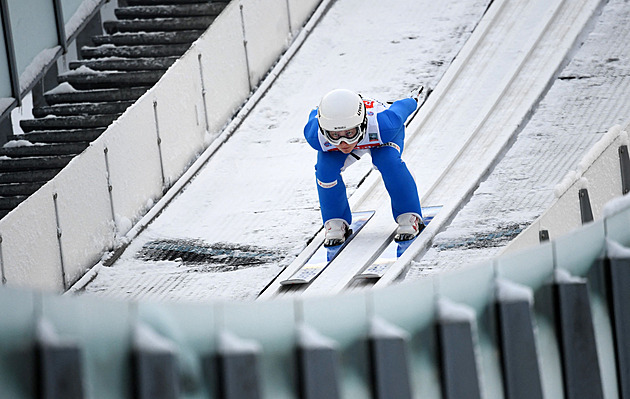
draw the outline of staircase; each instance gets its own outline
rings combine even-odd
[[[58,173],[75,156],[80,153],[94,140],[136,100],[158,81],[166,71],[208,27],[230,0],[126,0],[126,5],[118,7],[115,11],[116,20],[103,22],[103,29],[106,34],[92,37],[93,46],[83,46],[80,50],[80,59],[69,64],[71,70],[58,76],[59,86],[43,94],[47,105],[33,108],[33,119],[19,121],[24,134],[10,135],[8,141],[0,151],[0,219],[4,216]]]

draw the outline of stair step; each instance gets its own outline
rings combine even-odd
[[[155,5],[133,6],[123,7],[115,9],[115,15],[119,20],[132,19],[141,19],[167,17],[179,17],[200,16],[204,15],[209,16],[216,16],[226,7],[227,3],[219,2],[208,2],[204,3],[185,4],[167,5]]]
[[[35,157],[46,156],[52,156],[75,155],[79,154],[85,150],[89,145],[89,143],[62,143],[58,144],[30,145],[11,147],[4,147],[0,148],[0,156],[5,156],[13,158]],[[6,144],[16,143],[18,142],[9,142]]]
[[[129,58],[112,57],[100,59],[82,60],[73,61],[68,64],[71,69],[76,69],[83,66],[96,71],[138,71],[155,70],[166,71],[179,57],[145,58]]]
[[[92,42],[96,45],[112,44],[117,46],[146,45],[175,44],[185,43],[190,44],[199,38],[204,31],[202,30],[181,30],[183,31],[161,32],[150,32],[128,33],[118,33],[111,35],[100,35],[92,37]]]
[[[113,114],[121,114],[135,102],[131,101],[125,101],[123,102],[91,103],[87,103],[65,104],[32,108],[32,113],[37,118],[42,118],[51,115],[61,116],[82,115]]]
[[[0,158],[0,173],[6,172],[29,171],[52,169],[60,169],[66,166],[74,157],[74,155],[65,155],[61,156],[36,157],[18,158]]]
[[[135,87],[112,89],[105,89],[81,91],[73,89],[66,92],[57,91],[54,89],[44,94],[44,98],[49,105],[69,103],[98,102],[134,101],[141,97],[150,87]],[[67,83],[66,85],[71,86]]]
[[[27,140],[33,143],[61,143],[84,142],[88,143],[93,141],[101,135],[107,128],[99,128],[97,129],[84,129],[62,130],[38,131],[15,135],[9,135],[7,140]]]
[[[21,120],[20,125],[24,132],[30,132],[36,130],[63,130],[89,128],[107,127],[121,115],[118,114],[112,114],[108,115],[87,115],[79,116],[57,117],[52,117],[36,119]]]
[[[44,182],[44,183],[48,181],[58,174],[61,169],[47,169],[27,171],[21,171],[0,173],[0,184],[18,183],[35,182]]]
[[[96,89],[129,87],[138,86],[150,86],[155,84],[161,77],[165,71],[130,71],[126,72],[109,72],[85,73],[71,73],[59,75],[58,82],[68,82],[76,89],[83,90]]]
[[[105,32],[111,34],[121,32],[158,32],[188,30],[200,30],[205,31],[217,16],[198,16],[196,17],[164,18],[145,19],[123,20],[105,21],[103,24]]]
[[[29,182],[27,183],[20,183],[0,184],[0,196],[4,197],[25,196],[29,196],[39,189],[42,186],[47,182],[37,182],[33,183]]]
[[[0,216],[3,217],[19,205],[19,204],[29,197],[27,196],[15,196],[11,197],[0,197]]]
[[[153,5],[166,5],[187,4],[192,4],[205,3],[209,0],[127,0],[127,5],[130,6]],[[230,0],[213,0],[214,3],[219,3],[223,2],[228,4]]]
[[[189,44],[159,45],[125,46],[116,46],[110,44],[95,47],[83,46],[80,51],[83,58],[91,59],[95,58],[112,57],[145,58],[143,57],[169,57],[174,56],[178,57],[184,54],[190,46]]]

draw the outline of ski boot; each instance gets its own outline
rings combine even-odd
[[[327,247],[335,246],[343,244],[347,238],[351,233],[349,226],[345,220],[341,219],[331,219],[326,221],[324,225],[325,229],[325,233],[324,246]]]
[[[405,213],[398,216],[397,220],[398,226],[394,239],[396,242],[402,241],[406,241],[414,239],[425,227],[421,217],[415,213]]]

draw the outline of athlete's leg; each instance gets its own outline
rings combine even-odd
[[[393,215],[395,220],[403,213],[412,212],[422,216],[419,197],[415,180],[401,158],[402,143],[392,143],[395,145],[385,145],[371,150],[372,161],[381,173],[385,186],[390,196]]]
[[[343,219],[350,225],[352,221],[351,211],[346,193],[346,187],[341,175],[341,170],[348,155],[338,151],[328,152],[324,152],[318,151],[316,170],[317,187],[322,217],[324,223],[330,219],[339,218]]]

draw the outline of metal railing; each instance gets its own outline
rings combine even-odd
[[[0,397],[17,398],[41,397],[70,399],[87,397],[110,398],[343,398],[534,398],[609,399],[630,397],[630,313],[627,306],[630,290],[630,202],[628,196],[612,201],[602,219],[588,223],[572,233],[523,251],[512,253],[450,273],[380,289],[369,289],[328,297],[279,299],[251,302],[178,303],[118,302],[90,296],[63,296],[4,287],[0,289]]]
[[[2,32],[0,39],[0,100],[0,121],[6,118],[12,109],[21,104],[24,97],[46,73],[61,55],[66,53],[70,44],[74,40],[84,27],[106,2],[115,0],[0,0],[0,28]]]

